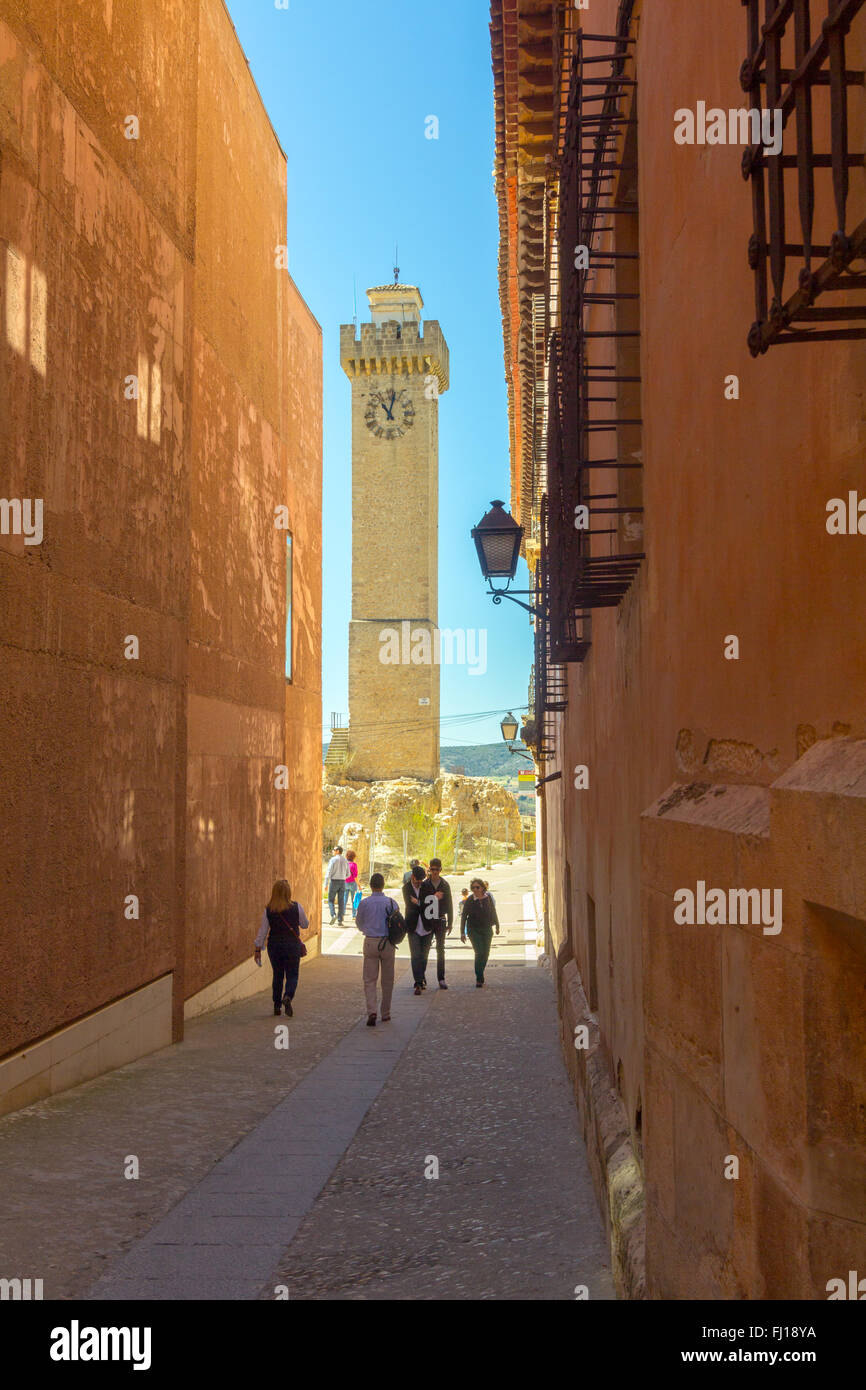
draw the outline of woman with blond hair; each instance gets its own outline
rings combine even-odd
[[[282,1003],[287,1017],[293,1014],[292,1000],[297,989],[300,959],[308,953],[299,933],[309,925],[304,909],[291,898],[291,886],[286,879],[275,881],[255,942],[254,949],[256,964],[261,966],[261,951],[266,942],[273,973],[273,993],[274,1015],[280,1015]]]
[[[486,883],[478,877],[470,882],[470,896],[462,903],[461,920],[461,940],[468,939],[473,948],[475,959],[476,989],[484,986],[484,973],[491,948],[493,933],[500,934],[500,926],[494,901],[488,891]]]

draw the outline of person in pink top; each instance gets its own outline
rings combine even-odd
[[[346,881],[347,900],[351,910],[352,916],[352,920],[355,920],[355,905],[354,901],[355,895],[358,889],[358,866],[356,860],[356,856],[354,851],[348,850],[345,856],[349,863],[349,869]]]

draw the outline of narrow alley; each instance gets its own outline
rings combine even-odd
[[[6,1188],[3,1246],[5,1267],[45,1271],[44,1298],[180,1300],[427,1298],[535,1299],[614,1298],[608,1252],[559,1045],[555,997],[549,970],[532,962],[492,957],[486,990],[476,992],[469,951],[455,942],[447,951],[449,989],[414,997],[404,948],[400,953],[391,1024],[365,1028],[359,958],[322,956],[303,966],[293,1019],[273,1019],[269,990],[189,1023],[184,1041],[0,1120],[0,1164]],[[525,931],[517,917],[531,869],[513,870],[502,898],[504,941]]]

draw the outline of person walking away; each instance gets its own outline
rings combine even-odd
[[[388,918],[393,910],[399,913],[399,907],[394,899],[384,894],[384,876],[377,872],[372,875],[370,881],[371,893],[360,903],[355,920],[356,928],[364,934],[363,961],[363,979],[367,1012],[367,1027],[375,1027],[377,1019],[377,982],[381,969],[381,1022],[390,1021],[390,1012],[393,989],[396,949],[388,938]]]
[[[485,982],[484,974],[491,948],[493,933],[500,934],[500,926],[494,902],[481,879],[473,879],[470,885],[470,895],[463,904],[461,918],[461,939],[468,939],[473,948],[475,959],[476,988],[482,988]]]
[[[349,862],[343,854],[342,847],[337,845],[335,853],[329,862],[326,873],[326,886],[328,890],[328,900],[330,912],[330,924],[333,925],[335,920],[334,903],[337,902],[337,924],[343,924],[345,902],[346,880],[349,870]]]
[[[346,881],[346,901],[351,911],[353,922],[355,917],[356,908],[355,903],[355,895],[358,884],[358,867],[355,852],[350,850],[344,854],[348,864],[348,869]]]
[[[279,1015],[283,1004],[286,1016],[293,1016],[292,1001],[296,992],[301,958],[308,953],[299,933],[309,925],[305,910],[291,898],[291,885],[284,879],[275,882],[254,945],[254,954],[257,966],[261,964],[261,949],[266,944],[273,973],[272,992],[275,1015]]]
[[[432,930],[425,923],[421,914],[420,893],[425,877],[425,870],[417,863],[412,872],[409,882],[402,887],[405,909],[404,913],[409,945],[415,995],[420,995],[426,987],[426,967],[433,936]]]
[[[436,943],[437,977],[440,989],[448,989],[445,979],[445,941],[452,929],[454,914],[451,890],[449,884],[441,876],[441,860],[433,857],[430,861],[429,873],[421,888],[420,896],[422,917],[425,925],[433,931]]]
[[[408,884],[412,876],[414,869],[420,865],[420,861],[416,858],[413,858],[410,862],[410,868],[404,873],[402,882],[404,887]],[[422,878],[426,876],[426,871],[422,876]]]

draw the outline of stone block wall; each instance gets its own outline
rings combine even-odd
[[[862,1024],[866,974],[866,741],[841,738],[818,743],[769,788],[702,784],[674,789],[648,810],[642,821],[643,861],[646,1059],[647,1274],[655,1297],[826,1299],[828,1281],[866,1264],[866,1212],[862,1179],[866,1131],[866,1052]],[[762,886],[782,892],[781,930],[749,922],[677,924],[674,894],[698,881],[725,891]]]

